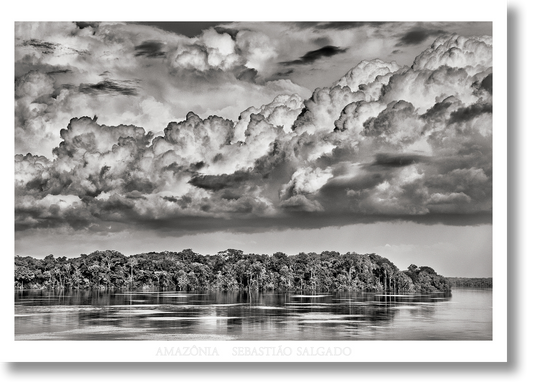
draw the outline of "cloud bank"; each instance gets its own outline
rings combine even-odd
[[[236,120],[244,107],[265,105],[281,94],[298,94],[307,98],[311,91],[286,79],[268,80],[263,70],[277,54],[277,49],[268,36],[260,31],[241,30],[233,36],[226,32],[217,32],[212,26],[193,37],[182,35],[145,25],[129,23],[15,23],[15,119],[15,143],[17,152],[39,154],[51,157],[51,151],[60,142],[59,131],[74,117],[97,115],[101,122],[114,126],[126,123],[142,127],[148,131],[161,132],[170,121],[184,118],[190,110],[200,115],[217,115]],[[228,105],[228,98],[234,104]]]
[[[177,234],[214,230],[251,231],[286,227],[307,228],[391,220],[410,220],[422,223],[472,224],[490,223],[492,208],[492,38],[442,35],[417,56],[410,67],[377,59],[361,61],[330,87],[317,88],[309,98],[302,97],[301,88],[287,80],[267,81],[261,75],[277,52],[265,33],[242,30],[233,35],[211,28],[194,38],[175,35],[161,39],[162,31],[146,30],[142,40],[126,39],[129,27],[133,36],[142,26],[121,26],[121,34],[114,34],[115,25],[87,25],[82,28],[72,23],[72,35],[60,42],[35,42],[25,37],[27,25],[17,26],[19,73],[16,83],[16,145],[19,153],[15,156],[16,230],[67,228],[103,233],[146,228]],[[235,118],[193,109],[180,120],[173,119],[173,104],[195,108],[194,89],[174,97],[163,83],[159,95],[143,93],[161,69],[179,79],[183,89],[194,88],[196,78],[208,79],[211,85],[225,85],[253,97],[255,92],[271,99],[240,112]],[[342,54],[345,48],[329,45],[303,55],[290,65],[309,63]],[[146,78],[128,77],[128,61],[143,61]],[[432,30],[403,36],[405,45],[412,45],[436,33]],[[83,67],[99,68],[101,77],[83,79]],[[109,54],[115,45],[128,54],[122,58]],[[77,115],[79,106],[96,108],[89,114]],[[58,26],[43,26],[49,36]],[[214,107],[221,89],[213,89]],[[72,39],[76,39],[75,52],[68,47]],[[35,152],[50,145],[50,153]],[[122,115],[111,118],[110,112],[122,111]],[[342,30],[349,25],[330,26]]]

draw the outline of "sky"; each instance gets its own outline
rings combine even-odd
[[[192,249],[205,254],[232,248],[255,253],[333,251],[381,254],[403,269],[410,264],[429,265],[445,276],[492,276],[492,23],[344,22],[205,22],[201,23],[139,22],[55,22],[51,23],[19,22],[15,24],[15,254],[43,257],[48,254],[72,256],[110,248],[129,254],[151,251]]]

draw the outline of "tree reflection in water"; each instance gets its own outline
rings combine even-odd
[[[288,340],[413,339],[408,326],[417,327],[431,320],[435,331],[441,330],[438,325],[457,321],[458,316],[450,309],[459,309],[451,293],[412,295],[344,292],[315,294],[243,292],[131,292],[73,291],[69,292],[39,291],[16,291],[15,300],[16,340],[43,339],[58,340],[150,340],[195,339],[248,340]],[[479,337],[491,337],[491,317],[487,317],[480,330]],[[483,302],[490,311],[492,293],[485,290],[490,297]],[[461,296],[462,290],[453,290]],[[424,333],[432,339],[434,334]],[[439,338],[454,340],[463,338]],[[441,324],[442,316],[446,318]]]

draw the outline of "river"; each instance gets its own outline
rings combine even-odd
[[[15,340],[22,340],[268,340],[481,340],[492,340],[492,290],[468,289],[454,289],[450,295],[437,294],[421,295],[393,295],[345,292],[308,294],[244,292],[179,292],[175,291],[153,292],[51,291],[15,291]]]

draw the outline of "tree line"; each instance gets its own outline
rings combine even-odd
[[[447,278],[452,287],[471,288],[492,288],[492,278],[474,278],[452,277]]]
[[[389,260],[376,254],[341,253],[328,251],[320,253],[301,253],[289,256],[279,251],[271,255],[261,254],[246,254],[239,250],[229,249],[213,255],[202,255],[187,249],[180,252],[153,252],[126,256],[114,250],[97,251],[74,258],[47,256],[43,259],[15,256],[15,287],[19,289],[105,289],[109,290],[132,289],[159,289],[184,291],[195,290],[222,290],[235,291],[242,290],[307,292],[312,291],[326,292],[337,291],[392,292],[411,293],[446,292],[451,290],[450,282],[444,277],[439,275],[430,267],[411,265],[407,270],[401,271]]]

